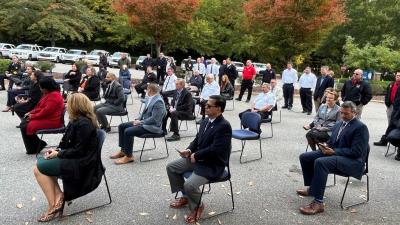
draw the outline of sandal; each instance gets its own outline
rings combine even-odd
[[[201,204],[203,205],[198,208],[194,208],[196,209],[192,211],[190,215],[189,214],[185,220],[187,223],[196,223],[200,218],[204,211],[204,204]]]
[[[175,200],[170,203],[170,207],[173,208],[177,209],[182,208],[188,204],[188,199],[184,197],[181,197]]]
[[[65,202],[64,201],[64,196],[63,193],[61,197],[55,205],[53,209],[50,213],[56,212],[60,210],[64,207]]]

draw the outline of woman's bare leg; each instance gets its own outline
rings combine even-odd
[[[47,176],[41,173],[40,172],[36,166],[35,166],[33,170],[35,176],[37,181],[41,188],[48,202],[48,212],[54,207],[56,200],[55,186],[54,179],[53,177]]]

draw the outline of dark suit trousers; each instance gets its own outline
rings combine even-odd
[[[5,90],[5,84],[4,80],[6,79],[6,76],[2,74],[1,76],[0,74],[0,82],[1,90]]]
[[[113,108],[103,104],[99,104],[94,106],[94,111],[96,114],[97,119],[100,125],[104,128],[109,127],[108,121],[106,115],[109,115],[113,113],[116,113],[121,112]]]
[[[229,80],[235,90],[235,79],[231,77],[229,77]],[[221,77],[221,82],[222,80],[222,75]]]
[[[169,116],[171,119],[170,126],[170,130],[175,134],[179,135],[179,128],[178,124],[179,120],[190,119],[191,119],[192,116],[191,113],[179,111],[175,111],[171,112],[167,111],[167,115],[164,119],[163,126],[163,130],[166,131],[166,127],[168,118]]]
[[[283,87],[284,102],[284,106],[288,107],[292,107],[293,106],[293,102],[294,88],[293,84],[284,84]]]
[[[247,98],[247,100],[248,100],[252,99],[251,98],[253,87],[253,81],[251,80],[242,80],[242,82],[239,96],[237,97],[241,100],[243,95],[247,88],[248,91]]]
[[[163,97],[164,103],[167,105],[165,106],[169,106],[169,102],[168,97],[173,97],[175,94],[176,90],[173,90],[169,91],[161,92],[161,96]]]
[[[141,126],[135,126],[134,127],[133,122],[126,122],[128,123],[123,123],[118,126],[119,134],[119,147],[121,147],[121,151],[127,156],[131,157],[132,155],[133,150],[134,138],[135,136],[139,136],[147,133],[151,134],[152,133],[146,130]]]
[[[337,156],[326,156],[320,151],[314,151],[312,152],[302,153],[299,158],[303,173],[304,185],[306,186],[310,186],[309,193],[312,196],[316,199],[323,201],[324,192],[326,187],[327,178],[330,173],[338,173],[337,164]]]
[[[25,92],[25,90],[17,89],[10,89],[12,90],[8,90],[7,97],[7,106],[11,107],[12,106],[16,104],[15,97],[16,97],[20,94],[24,94]]]
[[[23,141],[26,149],[26,153],[29,154],[36,154],[38,150],[42,150],[46,145],[46,142],[43,141],[39,139],[39,137],[35,134],[31,135],[27,135],[26,131],[27,129],[28,123],[24,121],[20,123],[20,129]]]
[[[157,83],[160,83],[160,81],[164,81],[165,75],[165,70],[159,69],[157,69]]]
[[[397,147],[400,147],[400,129],[395,129],[391,130],[387,136],[387,138],[388,142]]]
[[[312,92],[310,88],[300,88],[300,95],[301,103],[303,110],[303,111],[310,112],[311,114],[312,110]]]

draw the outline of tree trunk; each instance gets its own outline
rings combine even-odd
[[[161,48],[162,44],[158,42],[154,44],[156,45],[156,53],[157,54],[156,57],[158,57],[161,51]]]

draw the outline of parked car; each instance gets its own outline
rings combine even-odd
[[[34,59],[37,60],[38,53],[44,48],[41,46],[30,44],[20,44],[22,45],[18,45],[17,47],[10,51],[11,56],[12,55],[16,55],[18,58],[22,59],[29,60],[29,61]]]
[[[118,62],[121,58],[121,54],[126,54],[127,60],[128,58],[130,62],[131,60],[131,58],[129,53],[121,52],[117,52],[113,53],[109,58],[108,56],[108,63],[110,67],[118,67]]]
[[[99,61],[100,55],[98,55],[102,52],[107,58],[109,56],[109,52],[108,52],[104,50],[95,50],[97,49],[93,50],[87,55],[86,55],[85,59],[86,59],[88,63],[95,65],[99,65]]]
[[[78,49],[69,49],[64,55],[62,59],[64,63],[73,63],[80,60],[84,59],[87,54],[87,51]]]
[[[181,69],[182,71],[186,71],[185,65],[188,60],[189,59],[183,59],[181,63]],[[192,59],[191,60],[191,61],[194,65],[196,62],[196,60]]]
[[[235,65],[236,68],[238,72],[241,72],[239,73],[243,72],[244,66],[245,65],[241,62],[236,61],[232,61],[232,64]]]
[[[142,65],[143,60],[148,56],[139,56],[137,60],[136,61],[135,66],[136,64],[136,69],[139,70],[144,70],[143,66]]]
[[[267,68],[266,69],[266,64],[262,63],[257,63],[253,62],[253,65],[256,70],[256,74],[259,75],[260,75],[260,71],[266,70]]]
[[[4,57],[5,58],[10,58],[10,54],[9,56],[10,50],[11,50],[15,48],[15,46],[11,44],[5,43],[0,43],[0,58]]]
[[[60,63],[61,62],[64,55],[67,51],[68,50],[64,48],[54,47],[47,47],[38,53],[37,60],[40,61],[52,61],[58,63]]]

